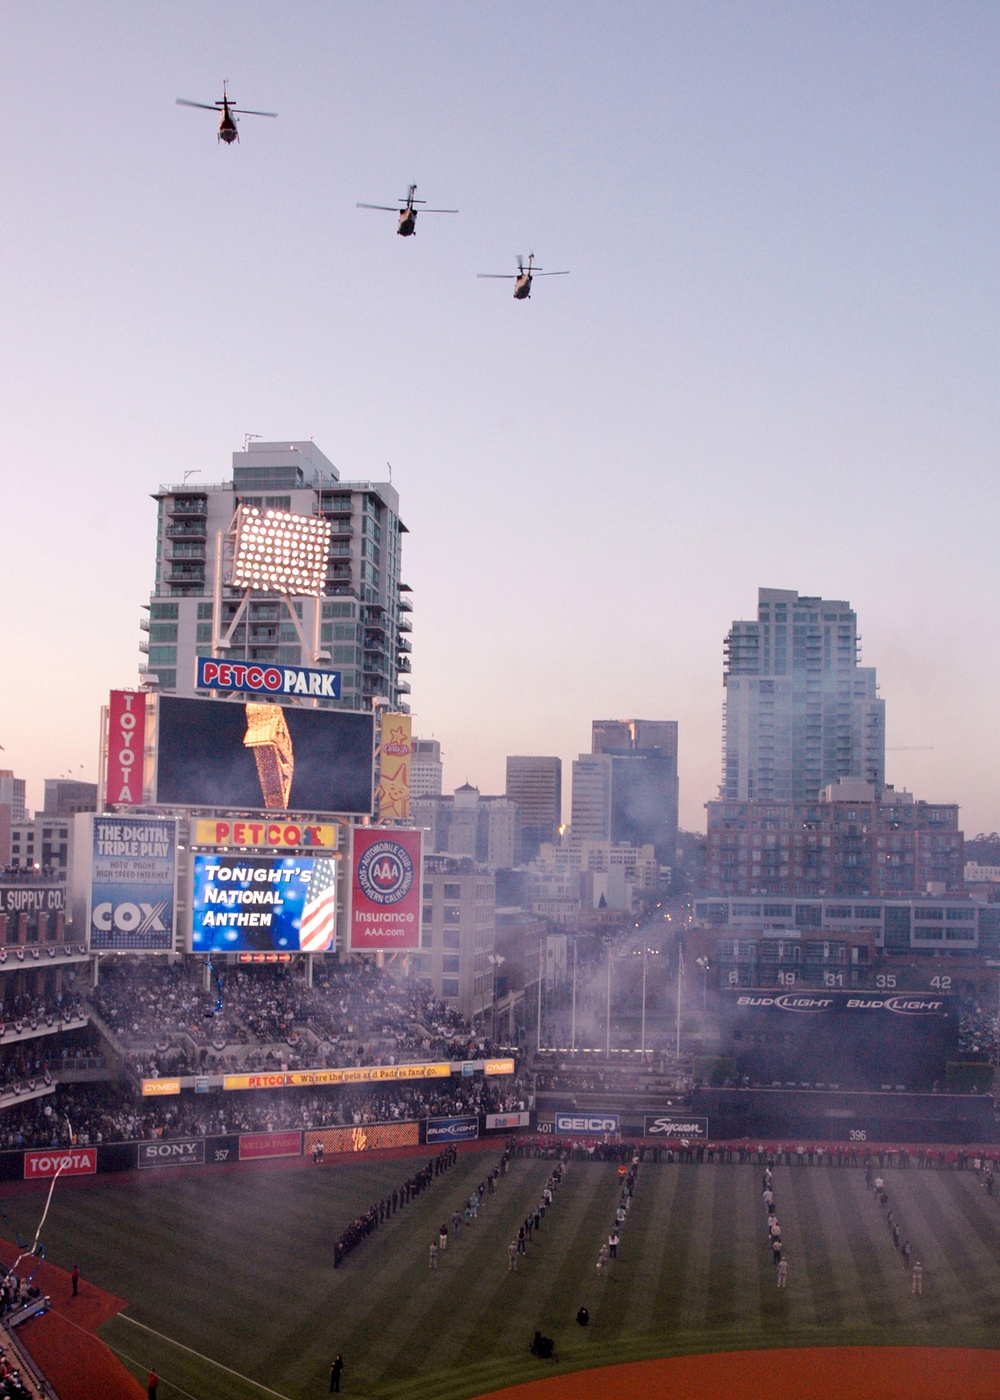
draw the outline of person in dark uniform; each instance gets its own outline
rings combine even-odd
[[[151,1369],[148,1376],[147,1383],[147,1392],[148,1400],[157,1400],[157,1394],[159,1382],[159,1378],[155,1370]]]
[[[576,1316],[576,1320],[580,1326],[585,1327],[589,1325],[589,1312],[585,1306],[581,1305]]]
[[[341,1354],[337,1353],[331,1366],[330,1381],[330,1393],[339,1393],[341,1378],[344,1367],[344,1362]]]
[[[80,1276],[80,1271],[78,1265],[74,1264],[71,1274],[72,1286],[72,1296],[74,1297],[78,1296],[78,1288]]]

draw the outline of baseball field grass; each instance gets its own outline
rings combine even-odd
[[[885,1171],[890,1210],[924,1269],[923,1296],[916,1296],[885,1218],[860,1169],[777,1167],[773,1184],[789,1267],[787,1289],[779,1289],[766,1238],[760,1167],[642,1164],[617,1259],[602,1278],[595,1265],[618,1203],[620,1181],[615,1165],[574,1161],[515,1273],[508,1270],[507,1247],[545,1187],[553,1163],[542,1159],[515,1160],[474,1221],[428,1268],[428,1245],[498,1159],[499,1148],[461,1153],[458,1163],[356,1249],[338,1271],[332,1268],[332,1243],[346,1222],[403,1181],[424,1159],[364,1159],[284,1170],[175,1169],[57,1185],[43,1235],[48,1259],[69,1268],[78,1261],[85,1279],[129,1301],[100,1334],[142,1380],[151,1365],[161,1377],[160,1399],[241,1400],[270,1394],[300,1400],[328,1393],[330,1360],[338,1350],[345,1358],[343,1393],[399,1400],[458,1400],[552,1373],[690,1353],[781,1347],[876,1345],[995,1347],[1000,1333],[1000,1202],[988,1196],[973,1171]],[[45,1194],[21,1190],[0,1200],[8,1225],[33,1238]],[[537,1362],[526,1349],[536,1327],[556,1340],[556,1361]],[[575,1324],[581,1303],[590,1311],[590,1327]]]

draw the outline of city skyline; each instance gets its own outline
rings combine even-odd
[[[480,13],[449,3],[419,17],[382,4],[334,13],[313,5],[280,15],[251,3],[142,13],[118,5],[13,13],[0,63],[5,157],[3,399],[6,455],[3,569],[9,683],[0,710],[2,765],[26,780],[33,811],[47,776],[96,777],[98,711],[111,688],[137,683],[138,619],[149,595],[157,519],[150,496],[163,482],[218,481],[247,436],[316,440],[348,481],[393,479],[407,527],[401,575],[413,587],[413,732],[442,743],[447,791],[467,780],[500,794],[507,756],[585,754],[593,716],[658,715],[678,721],[681,826],[702,830],[721,777],[723,639],[733,618],[751,616],[759,587],[851,600],[886,709],[886,780],[928,802],[959,802],[966,833],[995,829],[998,582],[990,526],[996,487],[995,79],[1000,17],[975,5],[847,5],[822,15],[800,7],[637,5],[614,19],[598,4]],[[414,180],[432,204],[461,209],[405,240],[354,202],[395,199]],[[176,109],[176,96],[213,101],[225,76],[239,104],[279,111],[277,121],[243,123],[239,146],[219,146],[210,116]],[[506,285],[475,280],[534,250],[543,267],[570,269],[517,304]]]

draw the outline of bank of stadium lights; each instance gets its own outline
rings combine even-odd
[[[278,510],[241,506],[237,515],[231,583],[233,587],[259,591],[281,592],[296,596],[318,596],[322,594],[330,546],[331,524],[325,520]]]

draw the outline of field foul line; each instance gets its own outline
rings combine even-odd
[[[127,1321],[174,1346],[181,1348],[205,1362],[222,1370],[272,1396],[276,1396],[278,1400],[290,1400],[290,1398],[216,1361],[138,1321],[124,1312],[120,1312],[116,1315],[123,1320]]]
[[[109,1343],[105,1343],[115,1354],[139,1368],[140,1372],[146,1369],[145,1363],[141,1362],[115,1347],[111,1347]],[[194,1396],[184,1390],[175,1383],[168,1380],[164,1377],[160,1377],[161,1384],[167,1385],[188,1400],[199,1400]]]
[[[130,1356],[120,1349],[107,1342],[102,1343],[113,1352],[140,1369],[140,1373],[148,1368],[146,1363]],[[63,1321],[90,1337],[95,1337],[94,1332],[62,1314],[58,1314]],[[187,1400],[198,1400],[198,1397],[193,1396],[175,1383],[161,1377],[161,1381],[175,1390],[181,1395],[185,1396]]]

